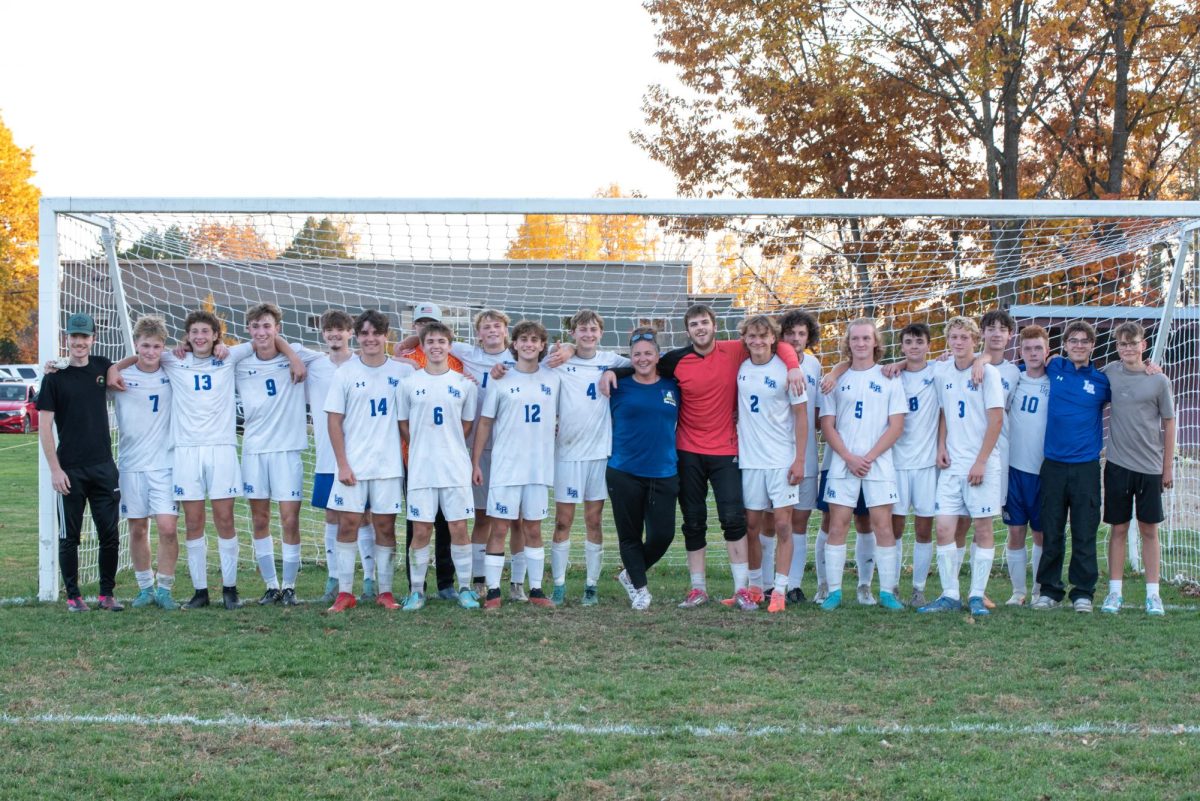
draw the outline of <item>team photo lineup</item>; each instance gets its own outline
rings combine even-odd
[[[225,323],[211,311],[192,311],[175,337],[157,315],[140,317],[132,329],[135,352],[116,362],[92,353],[97,323],[88,314],[71,314],[64,329],[68,356],[48,365],[38,402],[42,449],[59,502],[59,566],[70,612],[90,610],[79,587],[79,547],[85,511],[91,514],[99,544],[99,609],[121,611],[115,592],[123,518],[138,591],[130,606],[195,610],[209,605],[207,513],[217,534],[222,606],[242,607],[234,500],[244,496],[250,509],[253,559],[264,585],[258,605],[298,606],[302,504],[324,510],[325,593],[315,604],[341,614],[364,602],[414,613],[432,596],[468,609],[497,609],[505,600],[543,607],[600,604],[605,504],[616,529],[621,568],[614,578],[635,611],[652,608],[647,575],[682,532],[690,590],[674,603],[687,610],[710,602],[706,560],[710,493],[728,556],[729,592],[713,592],[726,607],[779,613],[809,600],[803,591],[812,522],[816,605],[830,612],[851,601],[889,611],[994,613],[996,530],[1006,530],[1007,606],[1092,612],[1098,582],[1097,531],[1108,524],[1108,584],[1099,611],[1116,615],[1124,605],[1122,574],[1134,516],[1146,566],[1145,614],[1162,616],[1158,524],[1164,520],[1162,493],[1174,485],[1175,412],[1170,381],[1146,356],[1146,333],[1133,321],[1112,328],[1118,359],[1101,366],[1093,361],[1097,332],[1084,320],[1065,323],[1058,354],[1045,327],[1018,325],[1006,310],[939,320],[947,353],[931,353],[934,331],[926,322],[910,322],[895,337],[901,360],[884,363],[885,344],[874,319],[849,320],[837,346],[840,362],[827,372],[814,354],[822,336],[816,315],[800,310],[744,318],[734,339],[720,340],[714,309],[696,303],[682,317],[689,345],[664,351],[658,330],[639,326],[623,338],[623,353],[601,349],[605,319],[587,308],[569,318],[566,342],[553,344],[545,325],[489,308],[473,316],[474,344],[460,342],[434,302],[415,305],[411,336],[395,329],[385,312],[328,310],[319,319],[323,351],[284,340],[280,308],[264,302],[245,310],[246,342],[227,346]],[[572,526],[583,512],[584,585],[567,592]],[[912,516],[912,582],[901,592],[902,542]],[[180,538],[193,595],[174,598]],[[305,453],[315,448],[310,494],[306,492]],[[110,400],[119,434],[114,460],[109,427]],[[855,577],[847,576],[848,540],[853,526]],[[935,568],[941,594],[925,591]],[[280,571],[272,531],[281,530]]]

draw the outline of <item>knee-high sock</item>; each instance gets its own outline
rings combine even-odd
[[[358,529],[357,544],[363,568],[364,579],[376,579],[375,551],[375,534],[372,525],[364,525]]]
[[[806,566],[807,552],[807,533],[792,533],[793,554],[788,576],[788,584],[790,588],[797,588],[801,586]]]
[[[424,547],[410,549],[410,583],[414,590],[419,592],[421,588],[425,586],[426,576],[430,560],[430,545]]]
[[[207,538],[203,536],[197,539],[186,541],[187,564],[191,580],[196,590],[203,590],[208,588],[207,569]]]
[[[510,579],[512,583],[516,583],[522,585],[524,584],[527,570],[527,557],[523,551],[520,553],[513,553],[511,560]]]
[[[603,544],[589,541],[585,541],[584,549],[585,553],[586,577],[586,584],[590,586],[595,586],[598,582],[601,573],[603,553]]]
[[[814,551],[814,567],[818,584],[828,584],[826,557],[826,548],[828,537],[828,533],[823,530],[819,530],[816,539]]]
[[[857,533],[855,547],[855,555],[859,586],[868,586],[872,585],[875,569],[875,557],[876,539],[874,533]]]
[[[282,562],[283,566],[282,585],[284,589],[294,589],[301,562],[301,543],[282,543]]]
[[[956,600],[961,598],[959,583],[958,548],[953,543],[937,546],[937,559],[939,575],[942,585],[942,594]]]
[[[261,575],[268,589],[278,589],[279,585],[274,558],[274,546],[273,539],[269,534],[267,537],[253,540],[253,545],[255,560]]]
[[[457,545],[451,544],[450,548],[452,560],[455,566],[459,588],[464,589],[469,589],[473,576],[473,550],[470,544]]]
[[[339,588],[339,593],[352,593],[357,553],[357,544],[353,542],[340,542],[336,542]]]
[[[231,587],[236,586],[239,548],[239,542],[237,537],[227,539],[219,538],[218,543],[218,549],[220,560],[223,586]]]
[[[374,556],[373,561],[378,593],[393,593],[394,577],[394,569],[396,550],[396,546],[381,546],[376,543],[374,547]]]
[[[1035,543],[1032,547],[1031,572],[1032,572],[1034,583],[1037,584],[1037,577],[1043,550],[1042,546]]]
[[[825,543],[825,561],[826,583],[830,593],[841,589],[845,565],[847,548],[845,544],[835,546]]]
[[[877,546],[875,550],[875,558],[879,573],[881,592],[893,593],[898,582],[899,567],[898,552],[898,546]]]
[[[777,544],[777,537],[760,534],[759,539],[762,554],[761,571],[761,580],[771,579],[775,570],[775,556]],[[762,584],[758,586],[766,586]]]
[[[1023,595],[1027,594],[1026,557],[1026,551],[1024,547],[1013,549],[1006,549],[1010,577],[1014,593]]]
[[[934,544],[930,542],[926,543],[915,542],[913,548],[913,588],[924,592],[934,555]]]
[[[551,547],[551,555],[552,581],[556,586],[565,584],[565,577],[569,561],[570,548],[571,544],[569,539],[561,542],[552,542]]]
[[[337,559],[337,533],[339,527],[337,523],[325,523],[325,550],[327,565],[328,576],[331,578],[337,578],[338,574]]]
[[[995,547],[978,547],[972,560],[971,583],[970,597],[981,597],[985,595],[988,581],[995,556]]]
[[[524,550],[525,563],[527,567],[530,587],[531,590],[541,588],[544,575],[545,559],[545,548],[541,547],[533,548],[526,546]]]
[[[485,566],[486,544],[482,543],[474,543],[471,545],[472,559],[472,578],[480,578],[485,576]]]
[[[484,561],[485,580],[489,590],[498,590],[500,585],[501,577],[504,568],[505,558],[503,554],[485,554]]]
[[[748,563],[732,563],[731,561],[730,565],[733,581],[733,588],[735,595],[738,590],[746,588],[749,583],[749,576]]]

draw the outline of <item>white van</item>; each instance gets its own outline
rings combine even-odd
[[[0,365],[0,379],[8,378],[15,379],[37,386],[40,385],[42,377],[42,370],[38,365],[32,364],[10,365]]]

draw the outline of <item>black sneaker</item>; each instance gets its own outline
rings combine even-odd
[[[282,590],[279,602],[282,605],[287,607],[300,605],[301,602],[297,599],[294,588],[286,588]]]
[[[99,595],[97,607],[99,610],[117,612],[124,610],[124,606],[112,595]]]
[[[200,589],[195,591],[194,595],[189,601],[182,605],[182,609],[197,609],[210,606],[209,594],[207,589]]]
[[[807,601],[805,594],[801,588],[797,587],[790,589],[787,593],[787,601],[790,603],[801,603]]]
[[[236,586],[226,586],[222,588],[222,594],[224,605],[227,610],[234,610],[242,608],[243,603],[240,599]]]
[[[282,594],[280,590],[276,588],[268,588],[258,602],[258,605],[263,606],[276,604],[280,602],[282,598]],[[234,597],[236,601],[237,595],[236,589],[234,589]]]

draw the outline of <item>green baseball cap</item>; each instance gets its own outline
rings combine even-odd
[[[91,316],[83,313],[78,313],[72,315],[68,318],[65,333],[69,335],[74,334],[78,334],[95,335],[95,322]]]

